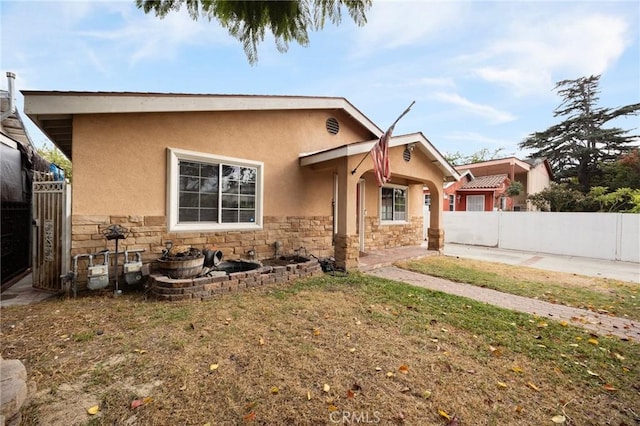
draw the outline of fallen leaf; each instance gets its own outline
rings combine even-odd
[[[587,372],[589,375],[599,377],[599,374],[594,372],[590,370],[587,370]]]
[[[338,410],[338,409],[334,404],[333,406],[332,404],[328,406],[328,410],[331,412],[334,412]]]
[[[404,364],[400,366],[398,370],[402,373],[404,374],[408,374],[409,367],[406,365]]]
[[[518,366],[514,366],[513,368],[512,366],[512,371],[516,373],[523,373],[523,369]]]
[[[386,375],[388,377],[393,377],[394,375],[394,373],[392,372],[387,372]]]
[[[503,382],[498,381],[497,384],[498,387],[501,388],[507,388],[507,384]]]
[[[606,384],[602,387],[606,390],[609,391],[617,391],[617,389],[610,384]]]
[[[541,322],[537,324],[537,327],[540,328],[544,328],[548,327],[548,324],[544,322]]]
[[[279,388],[276,386],[274,386],[270,388],[270,389],[271,394],[275,394],[274,395],[279,393]]]
[[[598,340],[594,338],[590,338],[588,341],[588,343],[595,345],[598,345],[599,344]]]
[[[625,360],[625,357],[619,354],[620,353],[616,353],[614,354],[617,359],[620,360]]]
[[[144,399],[142,400],[144,404],[152,403],[153,399],[152,397],[144,397],[146,398],[142,398]]]
[[[134,352],[141,354],[143,354],[147,352],[146,350],[140,349],[134,349]]]
[[[430,398],[432,394],[432,391],[428,390],[425,390],[423,393],[423,397],[426,399]]]
[[[530,388],[536,391],[540,391],[540,390],[536,385],[531,382],[529,382],[528,381],[527,386]]]
[[[451,418],[444,410],[440,409],[439,408],[438,412],[440,416],[446,418],[447,420],[451,420]]]
[[[321,333],[319,329],[314,329],[313,331],[313,335],[316,336],[320,335]]]
[[[217,363],[215,364],[211,364],[209,368],[211,370],[209,371],[214,371],[218,369],[219,365]]]
[[[136,399],[131,402],[131,409],[135,409],[143,405],[143,403],[141,399]]]
[[[347,398],[349,399],[353,399],[355,395],[355,394],[352,390],[348,389],[350,390],[347,390]]]
[[[264,345],[265,343],[265,342],[264,338],[259,338],[259,345]]]
[[[356,348],[351,348],[348,350],[352,353],[354,353],[356,350]]]
[[[566,327],[568,326],[568,322],[563,320],[563,321],[560,322],[560,324],[562,327]]]
[[[502,355],[502,351],[499,349],[495,347],[491,346],[489,346],[489,348],[491,352],[492,355],[496,357],[500,357]]]
[[[411,389],[409,387],[405,387],[401,389],[400,392],[403,393],[410,392]]]
[[[376,367],[375,370],[378,371],[382,371],[382,368],[380,367]]]
[[[253,411],[243,416],[243,420],[246,422],[254,421],[256,417],[255,411],[254,413]]]
[[[551,418],[552,422],[556,424],[561,424],[565,423],[566,419],[564,416],[560,415],[557,415]]]
[[[95,405],[87,409],[87,413],[91,415],[95,415],[100,411],[100,407],[97,405]]]
[[[330,386],[328,384],[324,384],[323,387],[323,391],[325,392],[329,392],[330,390]]]
[[[307,400],[311,400],[311,394],[309,390],[307,393]]]

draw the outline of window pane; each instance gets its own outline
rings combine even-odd
[[[200,221],[212,221],[217,222],[218,218],[217,209],[205,208],[204,209],[200,209]]]
[[[255,206],[255,198],[252,196],[240,196],[239,199],[239,207],[244,208],[254,208]]]
[[[394,220],[406,220],[406,190],[402,189],[394,189]]]
[[[200,179],[193,177],[189,177],[181,176],[180,179],[180,191],[199,191],[200,185]]]
[[[230,164],[203,163],[180,160],[179,165],[178,204],[178,222],[256,223],[256,194],[258,168],[241,166]],[[219,203],[221,203],[223,210],[219,211]]]
[[[217,194],[201,194],[200,197],[200,207],[217,208],[218,204],[218,198]]]
[[[234,195],[228,195],[224,194],[226,195],[222,195],[222,207],[225,208],[237,208],[238,206],[238,196]]]
[[[184,192],[180,192],[179,203],[180,201],[180,207],[199,207],[199,197],[197,193]]]
[[[198,221],[198,209],[180,208],[179,211],[179,221],[182,222],[191,222]]]
[[[200,190],[202,192],[215,193],[213,192],[217,193],[218,189],[218,180],[217,176],[213,177],[210,177],[201,179],[201,183]]]
[[[382,188],[381,193],[381,220],[393,220],[393,190],[390,188]]]
[[[255,222],[255,210],[241,210],[240,213],[240,222],[248,222],[252,223]]]
[[[240,193],[243,194],[248,194],[255,195],[255,183],[241,183],[240,186]]]
[[[180,175],[191,176],[199,176],[199,164],[197,163],[188,162],[180,161]]]
[[[222,222],[225,223],[238,223],[238,211],[236,210],[229,210],[223,209],[222,212]]]

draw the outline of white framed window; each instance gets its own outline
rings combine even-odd
[[[467,195],[466,200],[466,210],[469,211],[484,211],[484,204],[485,196],[483,195]]]
[[[167,204],[169,231],[213,231],[262,229],[263,184],[263,163],[254,161],[171,148],[167,149]]]
[[[386,185],[381,188],[380,197],[380,219],[382,223],[401,222],[406,223],[408,215],[408,206],[407,202],[408,198],[408,189],[406,186],[392,185]]]
[[[449,207],[449,211],[455,211],[455,195],[452,194],[448,196]]]

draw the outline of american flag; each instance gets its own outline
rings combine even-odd
[[[374,172],[378,186],[381,187],[390,180],[391,174],[389,163],[388,146],[394,127],[392,125],[380,138],[378,142],[373,146],[370,153],[373,161]]]

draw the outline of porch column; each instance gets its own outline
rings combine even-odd
[[[427,185],[431,194],[430,219],[429,227],[427,231],[428,245],[428,250],[442,250],[444,247],[444,230],[442,227],[442,220],[444,201],[444,190],[442,184],[438,185],[434,185],[430,181]]]
[[[357,213],[357,204],[356,200],[357,194],[357,186],[361,173],[351,174],[350,163],[346,157],[338,170],[338,225],[335,246],[335,257],[337,266],[346,268],[347,270],[357,268],[359,260],[359,239],[356,231],[357,229],[356,219]]]

